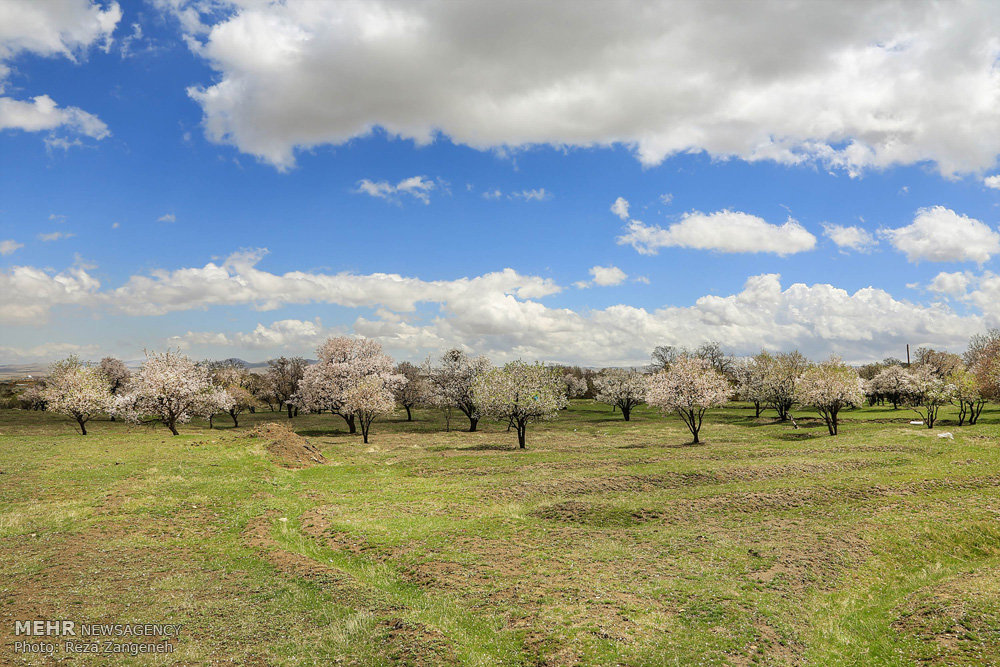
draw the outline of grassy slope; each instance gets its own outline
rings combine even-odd
[[[184,625],[173,663],[343,664],[796,664],[989,664],[1000,651],[1000,448],[1000,412],[986,412],[980,425],[955,428],[950,412],[933,432],[907,424],[913,413],[872,408],[849,413],[836,439],[800,410],[798,431],[733,406],[708,417],[702,446],[689,446],[681,421],[641,410],[626,424],[601,405],[579,400],[558,420],[529,429],[528,451],[513,451],[512,435],[491,424],[482,433],[446,432],[435,414],[417,411],[418,422],[375,423],[371,446],[341,432],[342,421],[324,414],[294,419],[295,430],[321,446],[330,464],[295,471],[276,466],[246,430],[188,425],[180,436],[97,421],[86,438],[75,435],[67,420],[41,413],[0,412],[0,665],[20,659],[11,652],[13,618],[69,618],[84,622],[172,622]],[[246,417],[246,425],[282,417],[266,414]]]

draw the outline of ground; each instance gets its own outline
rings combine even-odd
[[[979,425],[958,427],[950,410],[932,431],[909,423],[915,413],[872,407],[848,412],[836,438],[807,410],[796,411],[798,430],[736,404],[709,414],[700,445],[692,445],[681,421],[641,408],[628,423],[606,406],[578,399],[555,420],[528,428],[528,450],[517,451],[515,434],[485,421],[480,432],[444,431],[444,420],[430,410],[375,423],[368,446],[330,415],[244,414],[239,429],[189,424],[174,438],[165,430],[96,420],[83,438],[59,415],[0,409],[0,664],[44,664],[48,658],[14,653],[14,620],[59,618],[85,623],[174,623],[183,626],[169,656],[74,657],[71,664],[624,665],[1000,665],[1000,409],[986,410]],[[298,441],[274,444],[281,428],[257,428],[267,421],[289,426],[315,450],[289,454]]]

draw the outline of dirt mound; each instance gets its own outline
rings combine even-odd
[[[286,467],[305,467],[318,464],[325,464],[327,461],[318,448],[312,445],[304,438],[295,433],[292,429],[279,423],[269,422],[257,426],[250,433],[250,437],[266,439],[266,449],[279,464]]]

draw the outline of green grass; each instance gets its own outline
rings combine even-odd
[[[876,408],[849,411],[836,438],[809,411],[797,410],[798,430],[736,404],[708,415],[701,445],[691,445],[681,422],[641,408],[627,424],[603,405],[578,400],[556,420],[528,428],[528,450],[517,452],[515,435],[486,422],[479,433],[447,432],[437,413],[416,410],[416,422],[376,421],[369,446],[342,431],[343,420],[326,415],[302,415],[289,423],[323,451],[329,463],[302,469],[281,468],[249,430],[262,421],[290,422],[279,414],[245,415],[239,429],[186,425],[180,435],[97,420],[82,438],[63,417],[35,412],[0,410],[0,665],[45,661],[12,653],[14,619],[65,618],[83,622],[179,623],[184,627],[170,657],[74,658],[74,664],[435,664],[820,665],[1000,665],[1000,409],[987,410],[977,426],[957,427],[949,411],[933,431],[908,424],[913,412]]]

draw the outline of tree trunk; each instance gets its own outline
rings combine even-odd
[[[293,419],[293,412],[294,408],[295,407],[290,404],[286,405],[287,411],[287,415],[289,419]]]
[[[210,415],[208,419],[209,423],[209,428],[212,429],[214,428],[214,415]]]
[[[232,412],[231,411],[230,415],[234,423],[234,428],[238,428],[238,421],[237,414]]]
[[[761,413],[761,405],[759,401],[754,401],[755,414],[755,418],[759,418]]]
[[[167,425],[172,434],[173,435],[175,436],[180,435],[179,434],[176,428],[175,423],[174,421],[168,421]]]
[[[700,443],[699,436],[699,428],[693,428],[691,429],[693,436],[693,444],[698,444]]]
[[[469,432],[476,432],[479,419],[478,417],[469,417],[470,425]]]
[[[87,435],[86,427],[85,426],[86,420],[77,419],[78,422],[81,430],[81,434],[83,435]]]
[[[526,423],[518,422],[517,426],[518,440],[518,444],[520,449],[526,449]]]
[[[353,414],[347,415],[340,414],[347,424],[349,430],[349,434],[356,434],[356,429],[355,417]]]
[[[625,422],[630,421],[630,419],[631,407],[624,406],[623,405],[622,410],[623,417]]]
[[[408,422],[412,421],[411,406],[407,405],[404,406],[407,414],[407,420]]]

